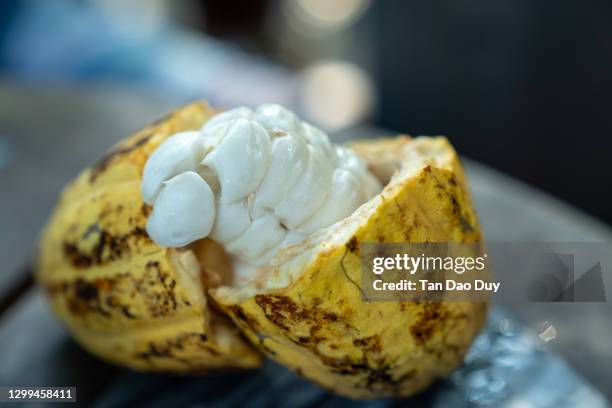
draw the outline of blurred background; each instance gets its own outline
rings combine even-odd
[[[145,90],[162,96],[169,106],[202,96],[218,106],[254,105],[263,101],[275,101],[291,107],[330,132],[365,122],[390,130],[418,134],[447,134],[461,153],[535,185],[611,223],[612,219],[611,155],[612,151],[612,3],[604,0],[560,0],[553,3],[533,0],[402,1],[336,0],[251,0],[247,1],[145,0],[3,0],[0,4],[0,75],[1,81],[42,88],[65,86],[109,86]],[[0,166],[9,159],[12,134],[0,135]]]
[[[466,161],[476,203],[487,237],[492,241],[612,242],[609,226],[612,222],[612,2],[603,0],[460,0],[414,1],[410,0],[213,0],[1,0],[0,5],[0,318],[0,348],[3,352],[0,379],[49,375],[50,379],[72,366],[64,363],[54,346],[42,347],[36,334],[24,339],[37,327],[45,336],[55,330],[60,347],[65,347],[65,337],[40,300],[30,301],[31,315],[9,313],[29,289],[37,236],[65,183],[117,141],[179,104],[203,97],[219,108],[277,101],[328,131],[337,142],[356,135],[373,137],[393,133],[447,135],[461,154],[476,161]],[[612,399],[610,302],[587,304],[522,304],[509,308],[532,326],[556,327],[555,349],[604,393]],[[555,387],[574,394],[555,373],[551,378]],[[73,350],[68,351],[82,360],[87,373],[92,362]],[[74,376],[96,384],[73,367]],[[483,163],[512,177],[505,177],[475,162]],[[563,200],[589,215],[564,206]],[[103,375],[102,386],[114,375]],[[23,364],[29,354],[33,365]],[[57,364],[45,365],[57,356]],[[538,188],[527,189],[521,181]]]

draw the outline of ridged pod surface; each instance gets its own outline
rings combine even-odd
[[[204,103],[196,103],[171,113],[116,145],[96,164],[82,172],[63,192],[46,228],[41,236],[36,277],[48,297],[53,309],[82,345],[93,353],[118,364],[142,370],[189,372],[205,371],[212,368],[248,368],[260,365],[261,357],[243,338],[229,320],[213,311],[202,286],[200,265],[193,251],[188,248],[178,250],[162,248],[149,239],[144,227],[151,208],[142,202],[140,191],[141,174],[147,158],[164,139],[177,132],[199,128],[215,112]]]
[[[478,242],[482,239],[477,219],[468,195],[462,170],[457,155],[445,138],[399,138],[353,143],[352,148],[367,161],[374,173],[385,179],[396,173],[380,195],[375,197],[342,222],[320,232],[301,245],[285,252],[283,260],[270,272],[270,282],[282,276],[291,277],[286,288],[279,288],[253,294],[225,288],[215,290],[213,295],[250,339],[268,356],[329,389],[352,398],[371,398],[383,396],[409,396],[421,391],[435,380],[446,376],[460,364],[466,351],[485,321],[487,307],[485,302],[364,302],[359,285],[361,272],[360,247],[363,242]]]

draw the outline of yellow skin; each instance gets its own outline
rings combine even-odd
[[[118,144],[99,162],[79,175],[65,190],[41,238],[36,278],[48,296],[53,309],[83,346],[98,356],[119,364],[141,370],[185,372],[205,371],[212,368],[248,368],[260,366],[261,357],[242,337],[228,319],[219,316],[211,311],[202,287],[200,267],[193,251],[160,248],[149,238],[144,228],[150,208],[143,204],[140,193],[141,173],[147,158],[164,139],[179,131],[197,129],[209,117],[216,113],[205,104],[199,103],[188,106],[165,117]]]
[[[231,267],[221,247],[206,239],[181,250],[162,249],[149,239],[144,229],[149,209],[140,198],[140,177],[147,158],[162,141],[175,132],[199,128],[214,112],[203,103],[191,104],[126,139],[93,168],[85,170],[65,191],[41,239],[37,278],[48,295],[55,312],[85,348],[106,359],[135,369],[191,372],[223,367],[257,367],[262,357],[238,334],[238,328],[257,348],[275,360],[331,390],[352,398],[412,395],[455,369],[485,320],[487,306],[483,303],[457,302],[362,302],[360,288],[360,245],[364,242],[479,242],[482,237],[456,154],[445,138],[398,138],[356,143],[353,147],[369,164],[375,174],[386,180],[399,165],[415,162],[411,154],[422,158],[424,162],[389,183],[384,191],[343,222],[315,234],[305,242],[281,251],[279,264],[266,271],[266,280],[290,275],[292,281],[285,289],[249,291],[235,289],[231,286]],[[221,310],[231,317],[234,325],[217,311]]]
[[[446,376],[460,364],[464,354],[485,321],[487,307],[485,303],[469,302],[364,302],[358,285],[361,280],[360,244],[364,242],[477,242],[481,240],[479,226],[465,186],[463,173],[456,154],[445,138],[418,138],[411,142],[408,137],[367,142],[358,142],[352,146],[382,176],[389,176],[388,159],[408,160],[399,153],[405,144],[414,143],[413,153],[425,156],[443,154],[440,159],[426,159],[427,164],[413,170],[410,176],[388,184],[383,193],[368,204],[372,208],[359,210],[337,228],[315,235],[308,244],[286,255],[286,261],[271,271],[270,275],[282,275],[300,263],[306,265],[289,287],[270,291],[243,299],[239,293],[224,289],[213,291],[213,295],[252,342],[273,359],[333,391],[352,398],[371,398],[385,396],[409,396],[421,391],[438,378]],[[344,238],[329,245],[334,230],[345,230]],[[297,254],[313,251],[306,261]]]

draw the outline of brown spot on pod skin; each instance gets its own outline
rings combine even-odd
[[[141,213],[145,219],[148,218],[148,217],[152,211],[152,206],[150,206],[146,204],[143,203],[141,207]]]
[[[184,349],[188,348],[187,344],[193,345],[215,356],[220,356],[219,352],[207,344],[208,338],[204,333],[185,333],[161,342],[149,342],[147,346],[147,351],[136,353],[135,357],[149,361],[156,359],[166,359],[179,361],[187,365],[192,365],[194,361],[180,357],[177,353]]]
[[[121,309],[123,313],[127,318],[131,319],[135,319],[137,317],[129,311],[129,306],[122,306]]]
[[[453,214],[457,216],[460,227],[464,233],[470,233],[474,231],[474,228],[469,221],[465,218],[464,213],[457,199],[453,193],[448,193],[451,201],[452,209]]]
[[[79,249],[75,243],[64,242],[63,247],[63,252],[65,257],[69,260],[70,264],[76,268],[86,268],[92,266],[92,257],[86,253],[82,253]]]
[[[442,183],[438,179],[438,183],[434,186],[446,193],[450,201],[451,209],[452,213],[457,217],[458,223],[463,233],[469,234],[475,231],[474,227],[470,221],[466,217],[464,210],[458,200],[457,197],[458,192],[456,188],[457,184],[455,177],[452,174],[448,179],[448,186],[450,190]],[[442,199],[442,194],[438,192],[437,197]]]
[[[79,242],[64,242],[62,246],[64,255],[72,266],[78,269],[88,268],[94,265],[104,265],[110,262],[115,261],[131,253],[130,241],[145,240],[151,240],[143,227],[136,227],[127,233],[118,235],[113,235],[102,229],[96,223],[87,228],[82,238],[87,239],[94,235],[96,240],[92,248],[88,250],[84,250],[79,246]]]
[[[356,236],[353,236],[346,245],[347,248],[349,252],[354,253],[358,253],[359,249],[359,243]]]
[[[460,213],[460,207],[458,202],[455,196],[453,195],[449,195],[450,200],[451,202],[452,210],[453,214],[457,214]]]
[[[298,312],[298,307],[289,297],[284,296],[255,295],[255,301],[264,312],[267,319],[277,326],[286,331],[289,331],[288,323],[306,317],[302,312]]]
[[[460,224],[461,228],[464,233],[470,233],[474,231],[474,227],[469,223],[465,217],[461,216],[460,219]]]
[[[264,339],[263,337],[259,337],[259,347],[266,353],[271,356],[276,356],[277,354],[276,352],[265,344]]]
[[[79,279],[76,281],[75,288],[74,293],[75,291],[75,296],[85,302],[88,302],[96,300],[99,298],[99,294],[97,286],[88,282]]]
[[[114,283],[110,280],[92,282],[88,282],[82,279],[77,279],[71,287],[63,285],[62,289],[66,294],[66,299],[68,308],[74,315],[82,315],[92,313],[97,314],[107,318],[111,316],[110,312],[104,307],[104,302],[100,295],[100,287],[104,285],[113,287]]]
[[[432,166],[428,165],[427,166],[423,168],[422,173],[418,180],[418,181],[420,184],[424,184],[428,181],[429,177],[429,175],[431,172],[431,167]]]
[[[145,267],[146,272],[143,278],[136,281],[136,290],[145,298],[148,310],[152,317],[161,317],[168,314],[177,309],[178,303],[175,292],[176,282],[167,271],[163,271],[158,261],[149,261]]]
[[[89,179],[90,183],[94,183],[98,176],[105,171],[116,158],[134,151],[141,147],[148,142],[155,133],[156,128],[165,123],[171,121],[175,113],[176,112],[170,112],[157,119],[144,128],[131,144],[125,146],[120,144],[120,145],[114,147],[104,156],[93,165],[90,172]]]
[[[424,302],[423,309],[419,314],[419,319],[410,327],[410,331],[415,341],[419,345],[423,345],[427,343],[436,332],[441,332],[441,326],[443,326],[448,316],[448,314],[440,302]]]
[[[335,374],[341,376],[351,375],[362,378],[357,386],[375,390],[383,389],[392,394],[399,392],[400,387],[403,380],[394,380],[391,375],[392,364],[385,361],[382,355],[382,347],[381,340],[379,335],[353,339],[353,345],[361,350],[361,356],[356,358],[348,355],[332,356],[327,355],[320,350],[319,343],[330,341],[329,330],[335,325],[341,325],[344,333],[351,327],[335,313],[327,312],[315,305],[308,307],[296,304],[291,298],[285,296],[263,295],[257,295],[255,300],[264,313],[267,319],[281,329],[286,337],[298,346],[306,348],[312,353]],[[309,328],[309,336],[297,335],[289,328],[298,324],[305,325]],[[336,344],[329,344],[330,348],[337,351],[342,349]]]
[[[65,300],[68,308],[73,315],[85,318],[89,316],[100,316],[111,319],[121,317],[129,319],[150,318],[162,318],[172,313],[180,307],[189,305],[188,300],[177,297],[176,288],[177,283],[170,273],[162,268],[158,261],[150,261],[146,264],[144,273],[139,278],[127,272],[107,278],[99,278],[88,280],[81,278],[70,281],[47,285],[46,289],[50,296],[62,296]],[[139,314],[134,311],[133,305],[140,305]]]
[[[367,337],[354,339],[353,342],[354,345],[361,348],[365,351],[379,353],[382,349],[381,345],[380,336],[376,335]]]
[[[238,306],[233,306],[229,308],[232,315],[238,320],[238,324],[244,327],[249,327],[252,331],[257,332],[259,331],[259,324],[256,319],[253,318],[247,314]]]
[[[148,142],[149,139],[154,135],[154,130],[147,133],[130,145],[126,146],[121,146],[113,148],[97,162],[92,166],[89,178],[90,183],[94,183],[98,176],[107,169],[114,159],[120,156],[125,155],[139,148]]]

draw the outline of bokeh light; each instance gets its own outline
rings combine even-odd
[[[360,121],[372,114],[376,106],[375,99],[374,84],[366,72],[355,64],[340,61],[328,60],[315,63],[305,69],[301,75],[301,89],[300,93],[302,110],[307,118],[327,130],[332,131],[347,127]]]
[[[315,29],[313,33],[329,31],[336,31],[347,27],[356,21],[367,9],[370,3],[369,0],[336,0],[332,1],[324,0],[292,0],[283,2],[284,10],[290,19],[295,21],[299,24]]]

